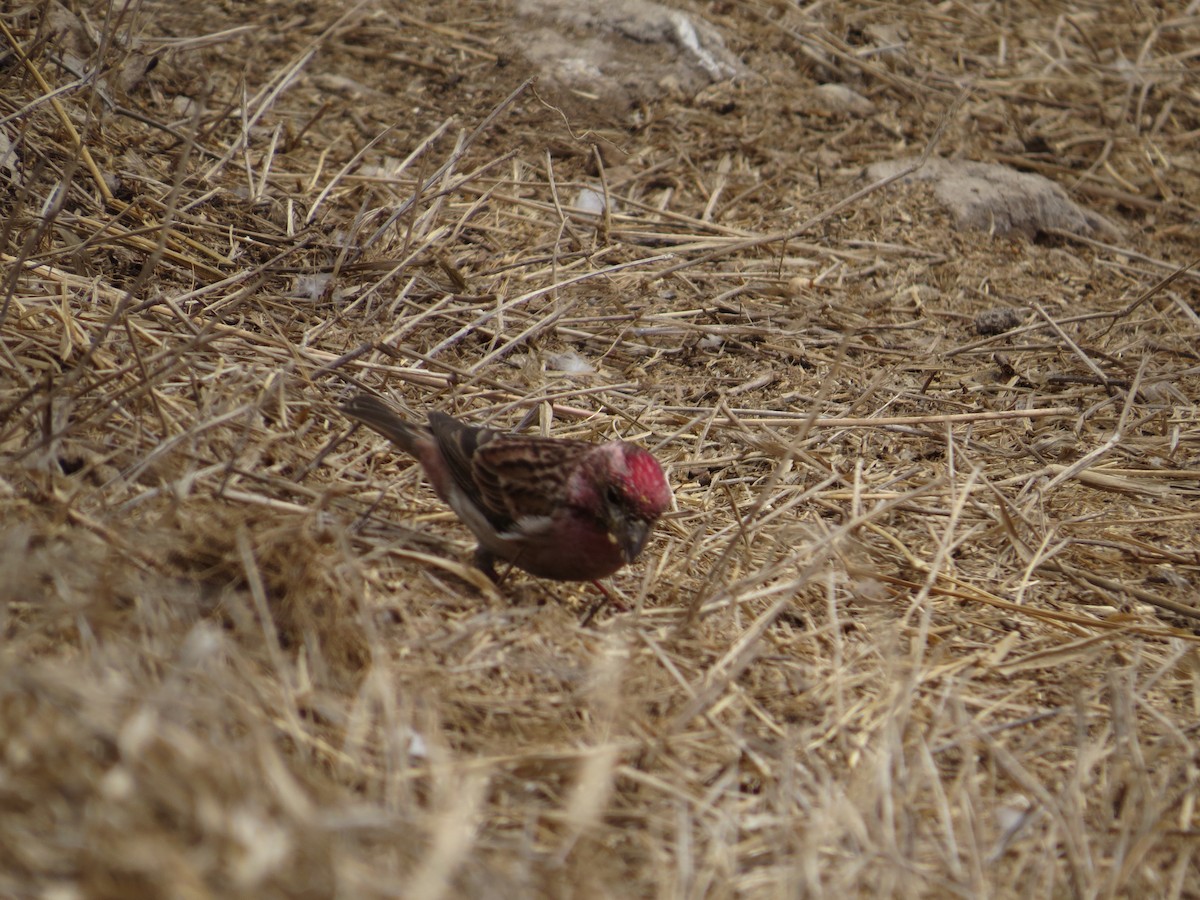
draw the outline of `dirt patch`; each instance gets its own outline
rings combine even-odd
[[[800,12],[782,3],[671,4],[736,59],[736,78],[621,74],[603,97],[534,77],[545,59],[513,37],[519,10],[485,3],[63,5],[39,1],[0,16],[0,509],[0,896],[479,896],[1185,894],[1195,882],[1195,768],[1200,277],[1188,270],[1200,243],[1196,18],[1147,7],[1010,3],[986,9],[856,2]],[[417,418],[435,408],[507,430],[642,443],[666,465],[677,502],[640,560],[609,583],[628,611],[593,609],[595,589],[512,574],[496,589],[469,568],[471,536],[422,482],[418,467],[340,416],[336,404],[355,390],[377,390]],[[1045,177],[1082,217],[1103,216],[1115,231],[1030,227],[1015,239],[962,225],[927,182],[865,178],[869,165],[925,155]],[[564,24],[564,39],[602,40],[601,26]]]

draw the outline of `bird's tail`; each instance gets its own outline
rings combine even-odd
[[[412,425],[403,419],[385,402],[371,395],[360,394],[353,397],[340,406],[341,411],[349,417],[369,427],[387,438],[403,450],[413,455],[417,455],[416,446],[418,440],[424,433],[424,429]]]

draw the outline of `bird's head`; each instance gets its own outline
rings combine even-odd
[[[643,549],[655,522],[671,505],[672,494],[661,466],[651,454],[636,445],[622,441],[612,441],[594,448],[577,472],[570,490],[575,503],[603,524],[611,540],[618,546],[626,563],[632,562]]]

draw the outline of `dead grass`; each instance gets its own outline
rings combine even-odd
[[[1196,896],[1197,754],[1198,279],[1194,270],[1150,290],[1197,256],[1200,183],[1197,12],[1129,4],[899,6],[860,0],[813,13],[758,1],[704,8],[759,78],[642,110],[635,127],[552,106],[527,79],[493,4],[19,6],[2,9],[0,193],[0,449],[0,896],[1149,896]],[[378,389],[414,412],[436,407],[506,427],[644,442],[669,466],[678,505],[639,564],[613,581],[633,611],[581,623],[591,588],[512,577],[498,594],[465,566],[470,541],[409,464],[340,418],[333,407],[352,385]],[[1126,231],[1118,244],[1051,234],[1029,244],[956,231],[926,188],[868,185],[859,175],[867,163],[930,149],[942,155],[1003,162],[1047,175]],[[874,116],[844,120],[809,108],[803,92],[817,81],[847,81],[876,104]],[[907,55],[859,53],[883,25],[902,28]],[[602,216],[573,209],[583,186],[608,196]],[[985,312],[1012,326],[982,335],[972,324]]]

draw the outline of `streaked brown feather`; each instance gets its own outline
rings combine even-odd
[[[475,482],[474,471],[474,457],[481,446],[502,437],[501,433],[487,428],[468,425],[446,414],[434,411],[428,414],[429,428],[455,483],[465,496],[479,507],[479,491]]]
[[[473,458],[473,469],[481,507],[493,523],[503,530],[513,522],[526,517],[549,517],[566,505],[567,479],[582,455],[594,447],[582,441],[505,435],[480,446]]]
[[[487,428],[468,425],[445,414],[434,412],[429,415],[430,429],[458,487],[498,531],[508,530],[513,523],[524,517],[549,516],[561,508],[566,491],[565,475],[573,469],[575,461],[592,447],[587,442],[506,434]]]

